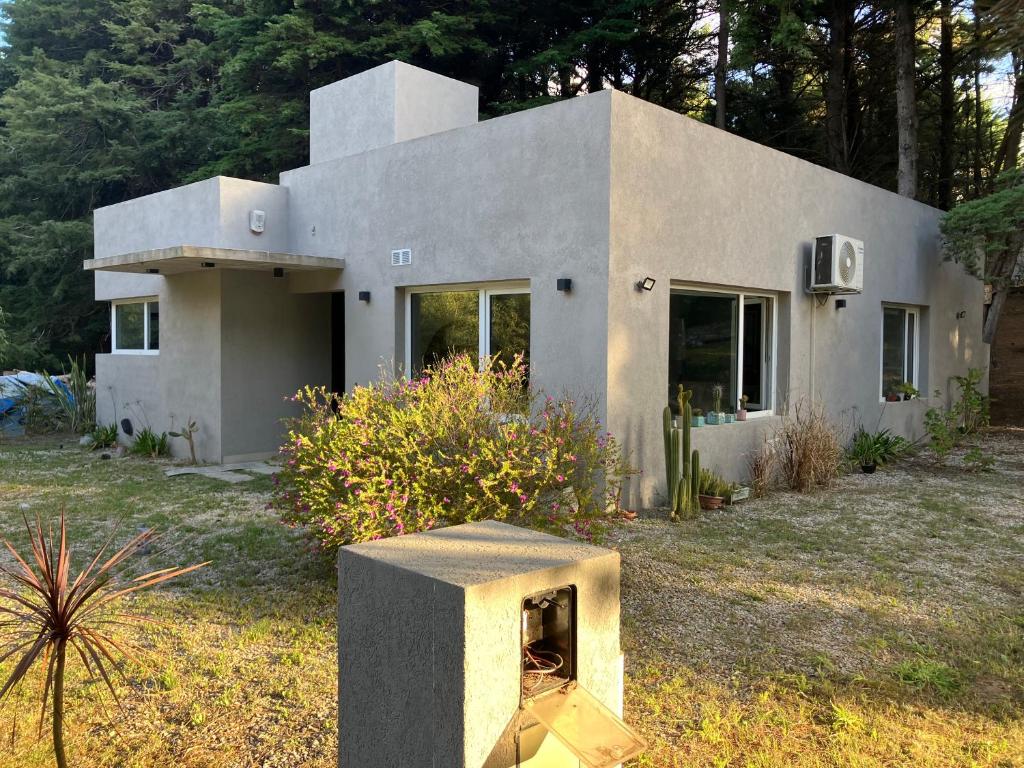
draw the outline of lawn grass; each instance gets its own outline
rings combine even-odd
[[[626,718],[650,739],[651,749],[635,766],[1024,766],[1024,432],[992,432],[984,440],[996,458],[995,472],[973,474],[920,459],[870,476],[849,475],[830,490],[808,495],[779,494],[675,525],[651,515],[613,530],[606,543],[621,549],[623,560],[623,642],[626,655]],[[125,537],[148,525],[169,531],[164,550],[146,556],[152,567],[212,560],[210,567],[139,597],[132,605],[167,624],[144,630],[143,642],[154,658],[149,667],[129,667],[122,713],[107,700],[108,721],[99,704],[99,688],[76,673],[69,692],[69,748],[74,766],[268,766],[334,766],[336,745],[335,589],[330,559],[312,549],[303,533],[281,526],[266,508],[270,486],[267,477],[234,486],[197,476],[164,478],[165,463],[132,458],[105,461],[64,437],[0,443],[0,535],[22,542],[20,513],[55,515],[64,504],[79,553],[86,554],[105,537],[114,521],[123,517]],[[37,716],[28,687],[0,713],[0,767],[37,768],[52,762],[48,739],[36,739]]]
[[[780,493],[681,525],[647,519],[620,528],[611,537],[623,552],[624,643],[627,661],[626,705],[629,718],[652,742],[638,766],[1024,766],[1024,431],[988,432],[983,443],[996,458],[994,472],[974,474],[921,457],[873,475],[848,475],[829,490],[807,495]]]

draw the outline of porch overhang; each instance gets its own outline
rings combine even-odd
[[[280,269],[291,271],[342,271],[346,262],[340,258],[251,250],[183,245],[85,260],[83,264],[85,270],[145,274],[171,275],[208,269],[227,269],[265,271]]]

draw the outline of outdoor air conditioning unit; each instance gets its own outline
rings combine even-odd
[[[810,271],[808,290],[813,293],[859,293],[863,291],[863,271],[864,249],[863,242],[843,235],[835,234],[816,238]]]

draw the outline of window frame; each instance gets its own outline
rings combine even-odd
[[[921,326],[921,307],[913,305],[908,305],[889,302],[882,302],[881,307],[879,325],[880,334],[879,339],[879,402],[885,404],[890,403],[886,399],[884,387],[885,319],[885,309],[896,309],[904,311],[903,336],[904,380],[920,391],[920,348]],[[910,348],[907,342],[911,315],[914,319],[914,333],[912,353],[913,368],[911,372],[912,377],[906,378]],[[892,402],[905,402],[901,400]]]
[[[111,354],[130,355],[158,355],[160,351],[159,346],[154,349],[150,349],[150,314],[149,305],[153,303],[159,304],[160,300],[159,296],[149,296],[111,300]],[[143,305],[143,348],[139,349],[131,348],[120,348],[117,344],[117,306],[139,304]]]
[[[532,294],[529,281],[511,281],[505,282],[462,283],[428,285],[405,288],[404,347],[404,364],[406,375],[412,375],[412,297],[416,294],[477,291],[478,296],[477,318],[478,326],[478,362],[490,354],[490,299],[494,296],[518,294]],[[532,344],[532,298],[531,300],[531,346]]]
[[[721,286],[673,282],[670,287],[670,294],[723,295],[736,298],[738,307],[736,329],[737,336],[736,349],[737,392],[731,407],[738,409],[743,386],[742,377],[745,349],[744,339],[745,331],[745,309],[747,299],[758,299],[770,301],[770,310],[765,312],[765,316],[770,326],[769,332],[771,337],[769,343],[762,343],[768,356],[766,363],[768,370],[766,394],[770,407],[755,411],[747,411],[746,421],[774,416],[777,397],[778,320],[779,303],[778,294],[768,291],[740,289]]]

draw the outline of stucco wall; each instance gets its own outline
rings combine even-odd
[[[471,124],[477,122],[478,88],[398,61],[392,61],[345,79],[314,90],[310,94],[310,164],[326,162],[395,143]]]
[[[298,407],[284,400],[303,385],[330,384],[331,341],[330,334],[330,297],[325,294],[307,296],[289,293],[287,282],[264,272],[226,271],[222,273],[222,307],[221,346],[222,378],[221,407],[223,431],[222,450],[225,461],[241,460],[276,453],[284,433],[281,419],[298,413]]]
[[[981,286],[955,265],[941,262],[937,224],[942,212],[737,137],[617,92],[612,95],[611,218],[608,373],[610,426],[647,471],[641,486],[646,501],[663,492],[661,413],[666,400],[669,298],[673,281],[775,292],[780,300],[777,404],[791,404],[809,396],[825,403],[832,417],[850,427],[863,423],[870,430],[879,421],[915,438],[921,432],[920,403],[879,404],[881,303],[894,302],[927,307],[922,320],[922,390],[947,389],[950,375],[987,364],[987,347],[980,342]],[[842,233],[865,241],[864,294],[847,296],[847,308],[836,311],[833,298],[820,308],[804,291],[804,261],[817,235]],[[711,464],[730,477],[745,477],[748,453],[761,445],[763,424],[754,422],[700,430],[699,442],[717,457]],[[632,284],[646,274],[658,279],[652,293],[638,293]]]
[[[606,364],[608,216],[610,94],[603,93],[283,173],[280,182],[290,189],[292,248],[298,252],[346,258],[346,270],[332,288],[346,289],[346,385],[377,379],[379,366],[404,361],[403,303],[405,286],[515,280],[531,281],[531,363],[535,383],[550,391],[574,390],[604,397]],[[396,248],[412,248],[412,266],[391,267],[389,253]],[[554,290],[557,277],[573,278],[574,292],[568,296]],[[369,304],[354,299],[359,290],[372,291]]]
[[[221,271],[205,271],[172,276],[165,279],[160,301],[160,351],[154,355],[117,354],[97,355],[97,409],[100,422],[106,424],[128,417],[136,430],[148,425],[157,433],[180,428],[192,417],[200,427],[195,439],[198,458],[205,461],[219,461],[221,457]],[[183,457],[189,455],[184,440],[171,440],[173,455]]]

